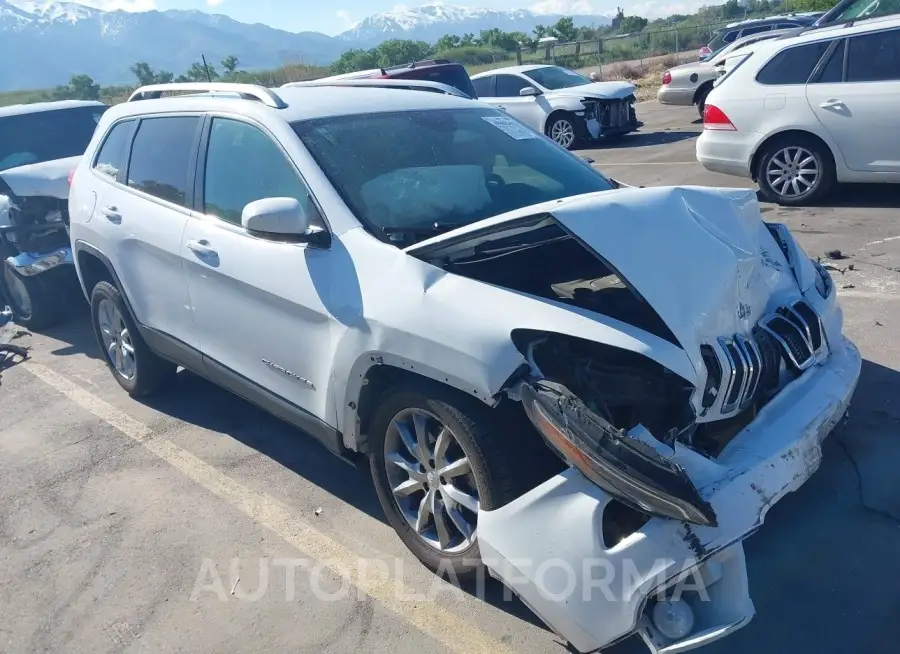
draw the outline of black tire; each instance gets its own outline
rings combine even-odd
[[[142,397],[157,391],[169,381],[176,371],[176,365],[159,357],[147,346],[130,315],[119,291],[115,286],[105,281],[96,283],[91,295],[91,321],[100,351],[108,367],[119,385],[133,397]],[[134,350],[135,372],[129,379],[123,376],[116,368],[106,350],[98,318],[100,305],[103,300],[111,301],[121,316],[122,321],[128,330],[131,344]]]
[[[426,567],[460,581],[474,577],[482,566],[476,528],[474,541],[466,550],[450,554],[441,552],[424,542],[403,516],[394,498],[388,478],[385,457],[385,441],[388,428],[393,418],[405,409],[422,409],[434,415],[451,430],[470,463],[475,480],[481,509],[488,510],[499,508],[549,476],[559,468],[549,470],[537,460],[535,444],[543,449],[544,462],[555,459],[539,439],[520,438],[517,447],[509,447],[509,437],[529,432],[517,431],[515,421],[521,415],[524,421],[524,413],[520,410],[510,419],[511,410],[492,409],[454,389],[435,383],[407,382],[391,388],[384,393],[370,426],[369,435],[369,458],[371,472],[379,500],[389,522],[406,545]],[[538,462],[530,466],[524,462],[526,458]]]
[[[805,206],[820,200],[833,189],[836,183],[835,164],[830,150],[816,138],[799,134],[792,134],[774,140],[767,145],[759,157],[755,173],[763,197],[772,202],[785,206]],[[809,190],[797,196],[783,195],[772,186],[767,171],[773,158],[780,154],[786,148],[804,148],[814,157],[819,173]]]
[[[547,126],[547,135],[553,140],[568,150],[572,150],[577,147],[579,140],[580,130],[575,118],[572,114],[561,112],[554,116]],[[566,144],[562,142],[553,136],[555,129],[563,124],[567,124],[570,130],[571,136],[571,141]]]
[[[703,119],[706,100],[711,91],[713,87],[711,85],[707,85],[699,91],[696,103],[699,115],[701,119]]]
[[[48,284],[47,273],[35,276],[22,276],[8,263],[4,256],[2,275],[0,275],[0,288],[2,288],[2,295],[12,310],[17,324],[29,330],[37,332],[47,329],[61,322],[63,315],[63,303],[59,293],[53,284]],[[17,287],[16,293],[10,287],[9,278],[12,278]],[[17,297],[24,293],[27,297],[27,303],[21,302]]]

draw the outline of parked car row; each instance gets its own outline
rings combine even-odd
[[[134,398],[167,389],[179,365],[235,393],[311,435],[337,456],[368,466],[387,521],[423,564],[458,581],[487,571],[513,589],[575,652],[591,652],[637,633],[652,652],[681,651],[712,642],[746,625],[753,616],[742,541],[759,528],[772,505],[815,473],[823,440],[845,414],[860,374],[860,354],[842,332],[842,315],[830,273],[807,256],[784,225],[764,222],[753,192],[695,187],[629,188],[607,177],[552,138],[553,111],[566,111],[590,130],[597,115],[594,90],[543,66],[475,78],[494,94],[478,102],[444,79],[349,78],[273,89],[241,84],[169,84],[138,89],[128,101],[104,111],[69,181],[70,262],[90,307],[91,325],[111,376]],[[526,122],[495,105],[504,74],[518,79],[519,97],[548,104]],[[618,111],[632,112],[623,87]],[[768,272],[748,280],[747,266]],[[672,267],[673,247],[684,256]],[[603,570],[606,586],[590,573]]]
[[[900,103],[900,4],[880,1],[849,0],[821,17],[815,25],[755,44],[726,58],[712,91],[704,98],[703,131],[696,143],[696,158],[707,170],[754,179],[765,197],[782,205],[797,206],[817,202],[841,182],[900,183],[900,131],[896,126]]]
[[[540,133],[545,134],[567,149],[573,149],[579,144],[615,138],[634,131],[642,126],[635,112],[635,85],[624,82],[596,82],[574,71],[559,66],[531,65],[500,68],[469,77],[462,65],[446,60],[429,60],[398,67],[363,71],[331,77],[325,80],[341,80],[367,78],[418,79],[446,83],[477,99],[503,110]]]

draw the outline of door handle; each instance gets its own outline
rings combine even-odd
[[[213,257],[217,256],[217,252],[212,248],[206,240],[191,240],[187,242],[187,247],[196,254],[201,257]]]
[[[115,206],[109,206],[101,208],[101,214],[111,222],[117,224],[121,223],[122,217]]]
[[[846,106],[841,100],[835,99],[831,99],[825,101],[820,104],[820,107],[824,109],[838,108]]]

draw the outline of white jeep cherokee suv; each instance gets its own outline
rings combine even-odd
[[[822,440],[845,414],[861,367],[857,349],[842,335],[842,316],[829,275],[806,256],[783,225],[763,223],[754,193],[693,187],[624,188],[503,112],[476,101],[416,90],[314,86],[273,90],[243,85],[176,85],[143,89],[105,114],[74,176],[70,197],[71,233],[78,275],[90,302],[94,330],[115,380],[133,396],[160,389],[181,365],[265,408],[313,436],[338,455],[368,461],[387,520],[424,564],[450,575],[473,575],[484,565],[578,651],[592,651],[637,631],[653,651],[686,649],[714,640],[747,623],[752,616],[742,544],[777,500],[803,483],[819,466]],[[155,98],[166,88],[195,94]]]

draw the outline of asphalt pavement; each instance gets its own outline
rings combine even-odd
[[[357,652],[564,653],[566,648],[531,613],[493,581],[461,592],[439,581],[416,562],[385,522],[366,473],[337,460],[316,443],[258,409],[184,372],[169,392],[138,403],[120,390],[99,358],[85,311],[44,335],[23,335],[13,342],[33,347],[31,360],[2,371],[0,395],[0,652]],[[897,337],[900,326],[900,188],[862,186],[846,188],[813,209],[787,209],[764,204],[766,218],[786,222],[813,257],[838,249],[844,258],[829,261],[845,314],[846,330],[866,359],[848,421],[827,440],[821,468],[808,483],[773,507],[762,529],[746,541],[751,591],[758,614],[749,626],[703,651],[709,654],[896,652],[900,636],[900,475],[900,348]],[[695,110],[644,103],[637,107],[646,127],[606,148],[585,150],[607,174],[633,185],[694,184],[753,188],[751,181],[708,173],[693,158],[700,127]],[[660,270],[680,265],[675,247]],[[618,653],[643,651],[632,642],[613,648]]]

